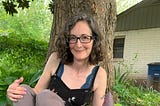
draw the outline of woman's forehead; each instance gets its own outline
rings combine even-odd
[[[85,21],[78,21],[75,25],[71,30],[70,33],[73,34],[81,34],[79,35],[84,34],[91,34],[91,30],[87,22]]]

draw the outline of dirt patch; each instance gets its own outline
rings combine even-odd
[[[138,87],[142,86],[146,88],[153,88],[155,90],[160,91],[160,82],[156,80],[148,79],[136,79],[135,81],[135,85]]]

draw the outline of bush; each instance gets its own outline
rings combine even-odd
[[[24,83],[34,86],[35,83],[39,77],[42,71],[43,65],[44,67],[45,58],[47,51],[48,43],[43,41],[38,41],[31,39],[21,41],[15,38],[11,38],[6,36],[0,36],[0,77],[0,106],[4,105],[8,100],[6,96],[6,89],[9,87],[7,86],[13,82],[13,81],[21,76],[23,76],[25,80],[24,79]]]
[[[134,84],[134,80],[128,78],[128,76],[132,71],[133,73],[133,64],[130,65],[122,63],[121,65],[121,63],[118,65],[119,66],[114,68],[114,77],[115,83],[113,89],[113,91],[117,94],[119,99],[119,103],[123,105],[121,106],[160,106],[160,92],[158,92],[150,88],[145,88],[142,86],[136,87]],[[124,66],[126,67],[124,68],[120,68]],[[121,69],[126,69],[122,71]],[[135,60],[137,59],[132,59]]]
[[[42,72],[44,64],[48,46],[50,31],[52,23],[52,15],[48,9],[48,6],[46,1],[32,1],[29,9],[20,10],[18,13],[13,16],[6,14],[4,9],[2,5],[2,3],[0,3],[0,106],[8,106],[12,103],[7,99],[6,94],[6,90],[9,84],[10,84],[16,79],[23,75],[24,79],[24,83],[34,86],[39,77]]]

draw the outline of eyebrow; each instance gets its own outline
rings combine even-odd
[[[81,34],[80,36],[85,35],[92,36],[92,34]],[[79,38],[79,36],[74,34],[69,34],[71,35],[78,36]]]

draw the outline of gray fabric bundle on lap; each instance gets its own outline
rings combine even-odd
[[[60,97],[55,93],[47,89],[43,90],[43,91],[36,95],[33,90],[32,88],[27,85],[23,85],[25,84],[21,85],[22,86],[26,88],[27,89],[27,93],[26,96],[25,94],[23,98],[18,101],[13,103],[14,106],[65,106],[64,103],[64,101],[60,98],[62,97]]]
[[[111,92],[108,92],[105,96],[103,106],[114,106],[113,96],[112,96]]]
[[[65,103],[62,99],[61,97],[60,97],[55,93],[51,91],[46,89],[47,90],[44,90],[38,94],[37,93],[36,100],[36,106],[65,106],[64,103]]]

